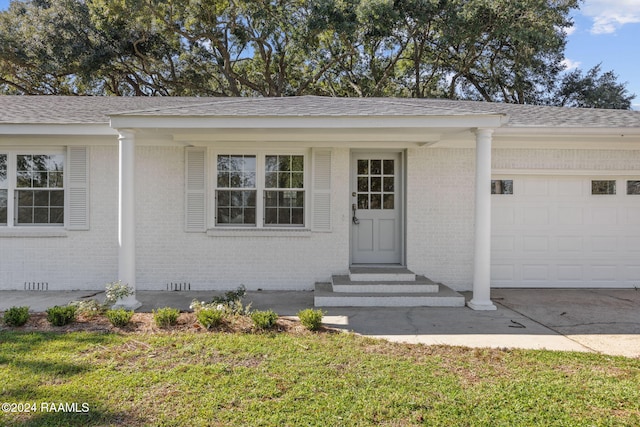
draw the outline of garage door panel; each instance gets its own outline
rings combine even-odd
[[[564,264],[557,266],[557,277],[558,281],[562,282],[571,281],[582,281],[584,278],[584,266],[581,264]]]
[[[614,281],[618,279],[618,265],[600,265],[596,264],[590,266],[590,277],[592,281]]]
[[[589,224],[592,225],[601,225],[606,226],[617,225],[619,224],[618,215],[618,208],[614,206],[610,207],[595,207],[591,209],[591,212]],[[613,200],[612,203],[616,203]]]
[[[522,225],[527,226],[531,226],[550,225],[550,217],[551,217],[549,208],[543,207],[531,207],[523,211],[523,218]]]
[[[619,250],[618,239],[616,236],[591,236],[591,252],[596,253],[603,253],[616,252]]]
[[[568,225],[575,226],[584,224],[584,216],[582,207],[566,206],[559,206],[557,209],[557,214],[556,218],[559,225]]]
[[[492,217],[492,228],[498,227],[511,226],[515,224],[516,213],[516,209],[513,207],[501,207],[495,211],[495,213]]]
[[[549,248],[549,236],[524,236],[523,241],[523,246],[522,250],[525,252],[548,252]]]
[[[625,236],[624,242],[625,240],[624,249],[627,251],[631,253],[638,252],[640,252],[640,234],[638,235]]]
[[[549,265],[543,264],[524,264],[522,267],[522,277],[523,281],[549,281]]]
[[[497,235],[499,236],[493,236],[492,243],[492,253],[494,252],[498,253],[501,252],[505,252],[512,253],[515,248],[515,237],[511,235],[507,236],[503,236]]]
[[[492,287],[607,287],[640,286],[640,197],[626,194],[625,177],[616,177],[618,195],[591,195],[591,176],[562,176],[552,177],[528,176],[506,177],[513,180],[514,195],[492,195]]]
[[[624,208],[623,218],[625,218],[625,224],[630,225],[640,226],[640,208],[634,208],[626,207],[628,208]],[[633,196],[628,196],[631,197]]]
[[[556,241],[557,246],[557,251],[562,254],[563,253],[582,253],[584,250],[584,241],[583,237],[579,236],[557,236]]]

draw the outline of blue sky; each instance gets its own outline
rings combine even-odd
[[[582,4],[580,10],[573,13],[574,25],[568,32],[568,42],[565,53],[567,69],[581,68],[585,72],[598,63],[602,63],[602,71],[613,70],[619,77],[619,81],[626,82],[629,92],[638,95],[633,101],[635,110],[640,110],[640,0],[585,0]],[[0,9],[7,9],[10,0],[0,0]]]

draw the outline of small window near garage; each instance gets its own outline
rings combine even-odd
[[[628,180],[627,183],[627,195],[640,195],[640,180]]]
[[[592,180],[592,195],[616,195],[616,180]]]
[[[491,194],[498,194],[513,195],[513,180],[491,180]]]

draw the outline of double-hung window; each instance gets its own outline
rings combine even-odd
[[[9,153],[0,153],[0,225],[30,226],[45,225],[63,225],[65,201],[64,174],[65,155],[61,153],[33,153],[11,152]]]
[[[215,222],[216,226],[291,227],[303,227],[305,223],[305,156],[301,154],[216,154]]]

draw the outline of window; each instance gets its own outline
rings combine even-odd
[[[64,170],[65,156],[61,154],[43,154],[1,153],[0,158],[0,225],[64,225],[64,217],[65,193],[64,186]]]
[[[616,195],[616,180],[592,180],[592,195]]]
[[[216,194],[216,226],[245,226],[264,227],[287,226],[305,226],[305,178],[304,155],[288,154],[247,155],[237,154],[221,154],[216,156],[217,173]]]
[[[627,183],[627,195],[640,195],[640,180],[628,180]]]
[[[256,225],[256,156],[232,155],[219,155],[217,159],[217,185],[218,189],[216,193],[217,207],[216,224]]]
[[[300,155],[270,155],[265,157],[265,190],[264,194],[265,204],[265,225],[304,225],[304,179],[304,158]]]
[[[500,194],[513,195],[513,180],[491,180],[491,194]]]

